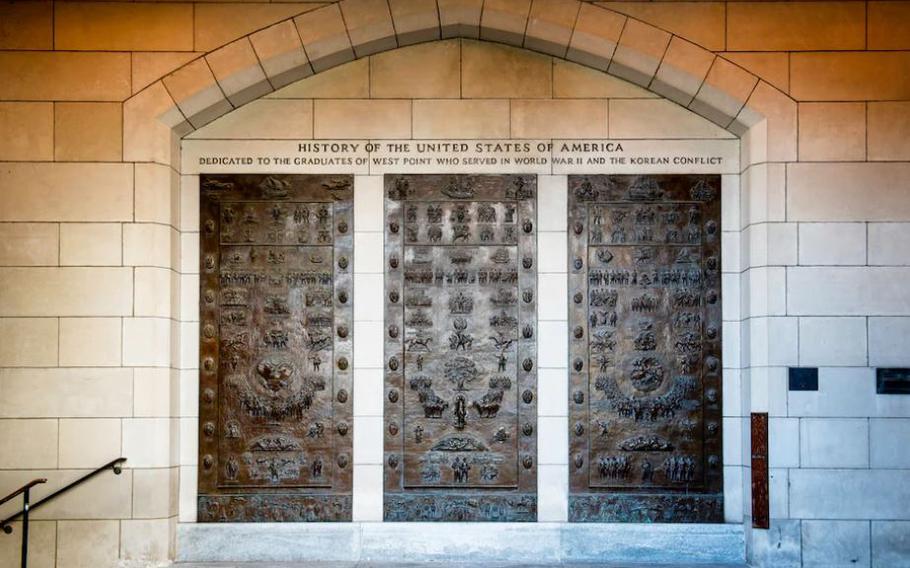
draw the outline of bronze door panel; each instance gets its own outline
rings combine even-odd
[[[536,179],[531,176],[408,175],[386,177],[385,456],[385,519],[392,521],[533,521],[536,515]]]
[[[200,353],[199,520],[212,522],[287,521],[343,521],[351,519],[352,329],[353,212],[352,176],[262,175],[202,175],[201,180]]]
[[[719,522],[723,520],[721,420],[721,379],[720,176],[671,175],[619,176],[569,176],[570,478],[569,519],[581,522]]]

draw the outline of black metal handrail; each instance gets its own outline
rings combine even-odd
[[[30,512],[38,508],[44,504],[106,470],[110,469],[118,476],[122,471],[122,465],[126,458],[120,457],[86,474],[54,492],[46,496],[30,506],[30,491],[33,486],[47,482],[47,478],[38,478],[31,481],[0,500],[0,506],[19,495],[23,495],[23,508],[14,514],[0,521],[0,528],[4,533],[9,534],[13,532],[12,522],[22,517],[22,527],[21,568],[27,568],[27,563],[29,516]]]

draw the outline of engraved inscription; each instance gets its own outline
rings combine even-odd
[[[346,330],[352,325],[350,258],[354,248],[350,228],[352,221],[352,176],[254,175],[205,175],[201,176],[200,336],[200,434],[199,521],[342,521],[351,519],[351,471],[346,462],[351,451],[351,406],[346,394],[353,382],[346,363],[352,352],[352,339]]]
[[[723,520],[721,451],[720,278],[720,176],[661,175],[618,176],[569,176],[569,274],[571,403],[570,408],[570,521],[719,522]]]
[[[536,416],[536,343],[535,201],[536,179],[524,176],[411,175],[386,177],[386,340],[385,519],[398,521],[421,520],[529,521],[536,519],[536,440],[520,430],[532,431]]]

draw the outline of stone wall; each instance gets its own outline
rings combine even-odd
[[[752,531],[747,541],[756,564],[898,566],[910,562],[910,466],[904,449],[910,437],[910,400],[874,394],[874,366],[910,365],[910,287],[910,49],[910,4],[903,2],[606,2],[582,5],[569,0],[389,0],[345,0],[338,6],[313,3],[0,3],[0,261],[0,492],[39,475],[50,478],[49,490],[120,454],[130,459],[122,476],[104,475],[36,514],[32,536],[33,566],[107,566],[121,559],[145,562],[173,557],[177,520],[191,521],[195,482],[197,197],[194,176],[180,175],[179,138],[254,136],[281,138],[742,138],[741,175],[725,178],[725,449],[728,491],[748,475],[748,433],[742,416],[767,410],[771,415],[772,531]],[[381,467],[378,463],[381,383],[379,353],[366,348],[379,323],[374,303],[360,294],[380,287],[381,271],[368,253],[381,234],[378,180],[369,176],[357,179],[358,269],[355,364],[355,489],[362,496],[354,511],[362,521],[377,519]],[[563,354],[551,353],[541,379],[541,426],[541,483],[565,486]],[[560,176],[542,179],[553,225],[541,234],[541,256],[556,255],[541,279],[563,298]],[[819,392],[787,392],[786,368],[820,366]],[[434,43],[366,56],[439,37],[477,37],[545,52],[546,56],[469,40]],[[748,481],[741,500],[728,495],[727,520],[750,523]],[[564,309],[541,305],[541,327],[564,334]],[[0,565],[16,565],[17,537],[0,536]],[[543,501],[541,516],[559,521],[565,501]]]

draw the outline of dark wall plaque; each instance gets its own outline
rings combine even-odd
[[[769,438],[768,421],[768,413],[751,413],[751,481],[752,511],[752,527],[762,529],[768,529],[770,525],[769,465],[768,460]]]
[[[796,367],[788,369],[788,390],[793,391],[818,391],[818,368],[812,367]]]
[[[642,176],[569,176],[570,479],[569,520],[581,522],[723,522],[721,412],[720,176],[664,175]]]
[[[536,393],[536,178],[529,176],[406,175],[386,177],[385,306],[385,477],[384,518],[389,521],[532,521],[536,519]]]
[[[351,519],[352,403],[351,394],[353,225],[352,176],[260,175],[205,175],[201,176],[200,355],[199,521],[345,521]]]
[[[876,371],[876,390],[877,394],[901,395],[910,395],[910,368],[878,368]]]

